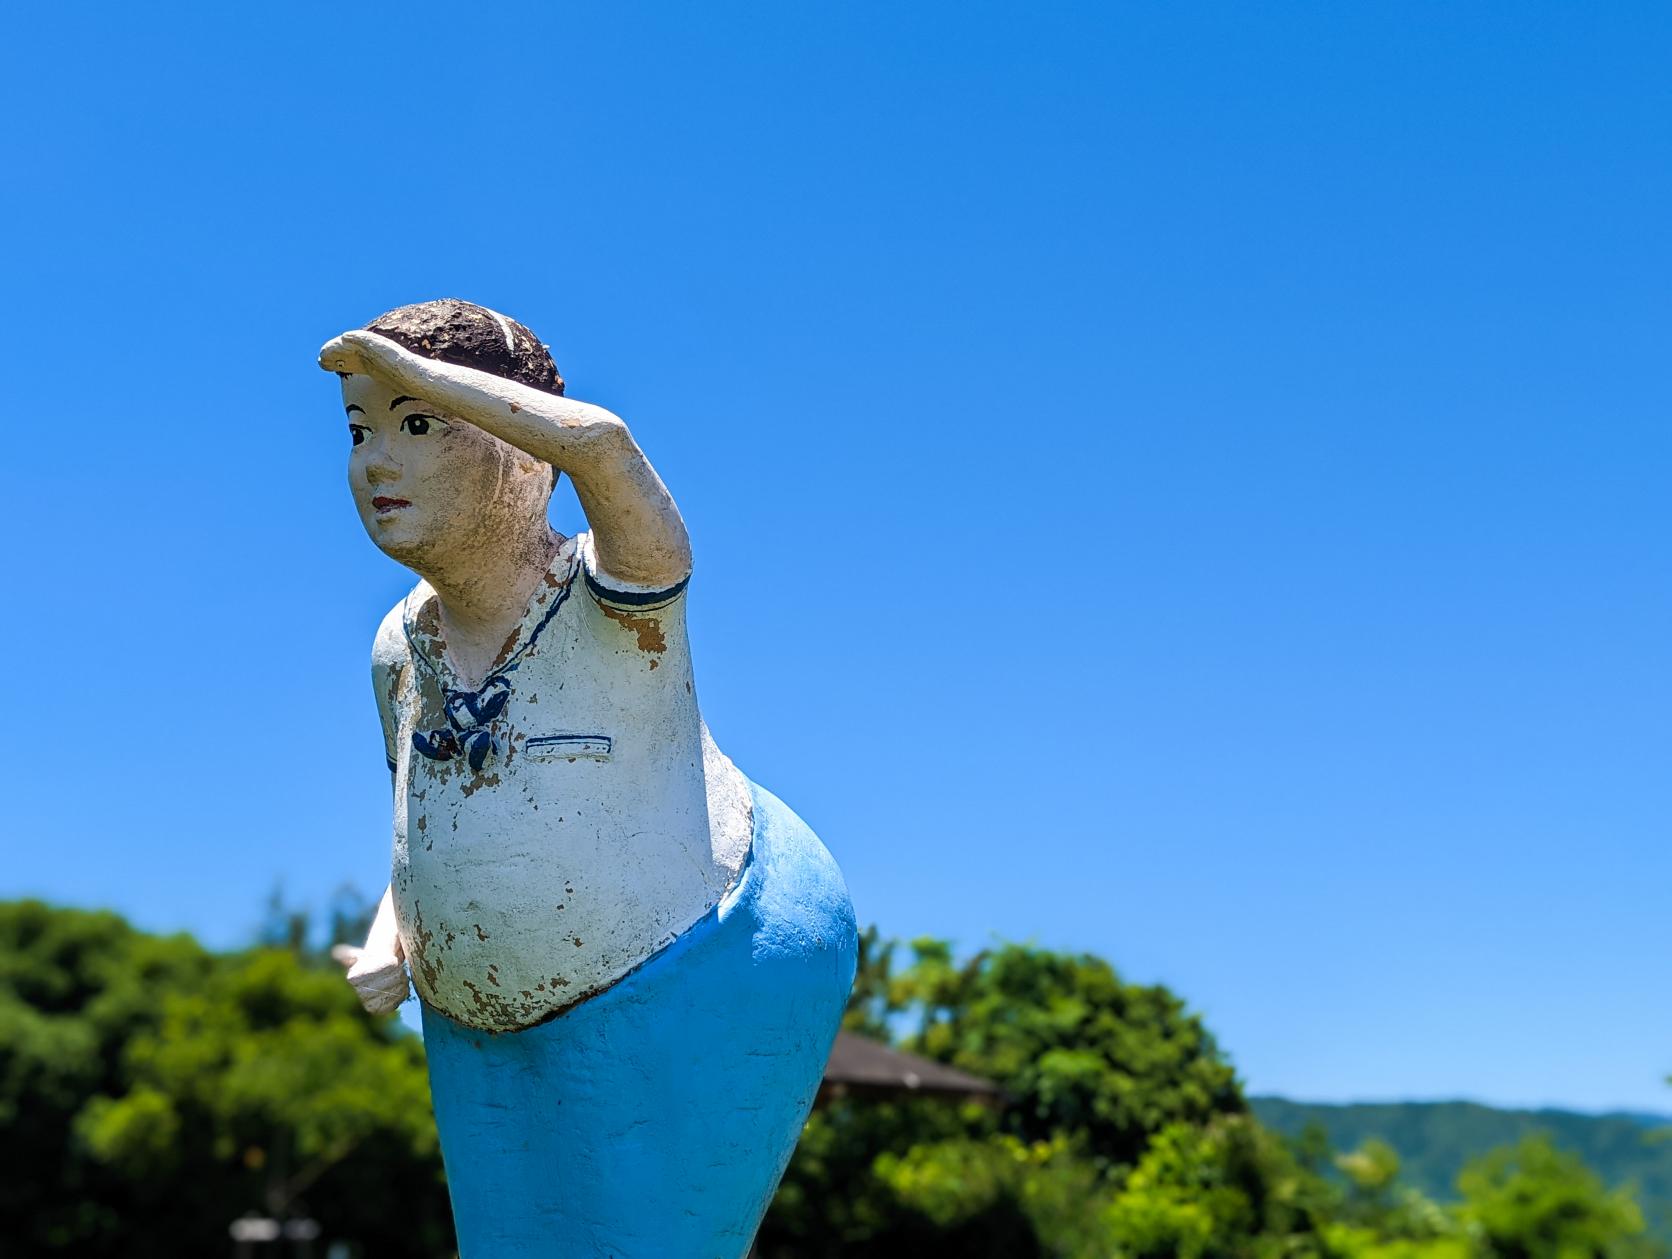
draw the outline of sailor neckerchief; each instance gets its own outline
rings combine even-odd
[[[413,631],[410,604],[413,592],[409,592],[400,609],[402,629],[412,657],[431,674],[442,694],[447,725],[429,730],[414,730],[410,738],[414,749],[428,759],[443,762],[463,756],[473,772],[481,770],[500,749],[490,724],[504,712],[512,692],[511,676],[566,601],[574,585],[575,548],[564,546],[570,551],[569,572],[551,598],[551,603],[517,648],[473,690],[449,686],[447,673],[422,649]],[[520,635],[528,614],[526,608],[515,632]]]

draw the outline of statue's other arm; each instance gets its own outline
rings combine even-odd
[[[687,532],[671,495],[620,418],[602,407],[540,391],[479,370],[438,362],[412,353],[392,340],[366,331],[352,331],[332,340],[321,350],[320,363],[328,371],[373,374],[399,386],[401,391],[479,427],[570,476],[591,527],[599,570],[629,586],[659,589],[675,586],[690,573],[691,557]]]
[[[409,994],[409,983],[398,935],[392,892],[386,888],[364,946],[360,948],[344,945],[334,947],[331,954],[348,969],[346,978],[354,988],[364,1009],[373,1014],[392,1013],[403,1003]]]
[[[363,947],[340,944],[332,950],[334,957],[348,968],[347,978],[367,1011],[376,1014],[392,1012],[407,998],[409,988],[391,890],[385,890]],[[396,741],[400,735],[396,698],[401,685],[401,671],[410,667],[400,617],[403,608],[398,604],[380,626],[372,652],[372,680],[383,736],[386,762],[392,777],[396,769]]]

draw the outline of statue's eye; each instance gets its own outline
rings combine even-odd
[[[401,427],[413,435],[426,435],[429,431],[432,417],[420,414],[413,414],[405,417],[401,423]]]
[[[354,424],[349,424],[348,427],[351,434],[351,442],[353,446],[357,446],[361,444],[369,430],[365,426]]]

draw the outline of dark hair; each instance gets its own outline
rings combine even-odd
[[[365,329],[396,341],[411,352],[439,361],[483,371],[549,393],[562,396],[565,386],[547,347],[524,325],[481,306],[455,299],[440,299],[395,308],[371,321]]]

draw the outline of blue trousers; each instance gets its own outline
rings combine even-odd
[[[434,1102],[462,1259],[740,1259],[747,1251],[811,1108],[856,970],[857,942],[852,906],[836,863],[806,824],[774,796],[755,786],[753,848],[735,886],[707,917],[614,986],[543,1025],[507,1035],[477,1032],[424,1007],[423,1026]]]

